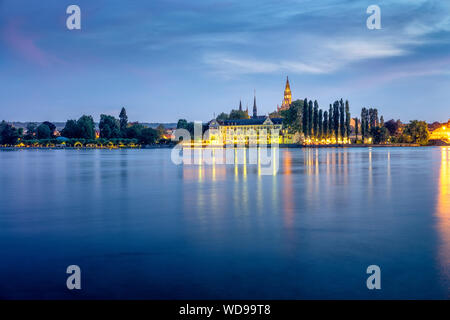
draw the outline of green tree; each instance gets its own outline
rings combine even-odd
[[[338,141],[339,135],[339,101],[335,101],[333,105],[333,121],[334,131],[336,142]]]
[[[122,136],[126,137],[126,133],[128,124],[128,119],[127,115],[126,110],[123,106],[119,115],[120,133],[121,131]]]
[[[216,120],[228,120],[229,118],[228,114],[227,114],[223,112],[219,114],[216,118]]]
[[[317,100],[314,101],[313,114],[313,133],[314,137],[318,138],[319,134],[318,133],[318,113],[319,108]]]
[[[160,124],[159,124],[156,129],[156,130],[158,134],[158,139],[164,138],[163,137],[165,133],[165,129],[164,125]]]
[[[145,127],[141,124],[137,123],[134,123],[126,127],[126,138],[131,139],[138,139],[140,136],[142,131]]]
[[[184,129],[190,132],[191,137],[194,137],[194,123],[192,122],[186,122],[188,121],[184,119],[180,119],[177,124],[177,129]]]
[[[329,136],[329,132],[328,115],[328,111],[325,111],[323,115],[323,132],[324,138],[328,138]]]
[[[366,109],[365,108],[365,113],[364,118],[365,116],[364,123],[364,131],[365,133],[364,137],[367,138],[369,137],[370,119],[369,115],[369,111]]]
[[[339,102],[339,110],[340,116],[339,121],[340,131],[340,135],[342,140],[344,139],[346,130],[345,129],[345,111],[344,102],[342,98],[341,99]]]
[[[370,126],[370,108],[369,110],[366,108],[362,108],[361,113],[361,129],[362,141],[365,142],[365,141],[369,136],[370,130],[369,132]],[[373,109],[372,111],[372,118],[373,116]]]
[[[308,126],[309,120],[308,105],[308,101],[306,97],[303,102],[302,121],[302,123],[303,133],[306,138],[308,135]]]
[[[355,130],[356,142],[358,139],[358,132],[359,134],[358,129],[358,123],[359,121],[357,117],[354,118],[355,124]]]
[[[52,123],[48,121],[44,121],[42,124],[46,125],[49,128],[51,136],[52,138],[54,135],[54,131],[56,130],[56,126]]]
[[[322,139],[324,134],[323,129],[323,112],[321,108],[318,113],[318,138],[321,139]]]
[[[3,120],[0,124],[0,144],[3,145],[15,145],[17,142],[19,138],[19,134],[17,129],[10,124]]]
[[[177,129],[184,128],[182,129],[186,129],[188,124],[187,120],[185,119],[179,119],[177,125]]]
[[[313,103],[311,99],[308,103],[308,136],[311,137],[312,137],[313,123],[314,120],[313,115]]]
[[[425,145],[429,142],[428,141],[430,135],[428,130],[428,126],[426,122],[424,121],[413,120],[407,125],[405,127],[402,134],[408,137],[408,135],[413,143],[417,143],[421,145]]]
[[[377,144],[384,143],[388,140],[389,136],[389,131],[384,127],[379,126],[375,126],[370,128],[370,135],[371,135],[373,139],[373,143]]]
[[[348,100],[346,100],[345,105],[345,116],[346,114],[345,124],[346,136],[350,142],[351,128],[350,122],[351,120],[351,115],[349,109],[349,105]]]
[[[108,115],[102,114],[101,113],[99,126],[100,132],[100,137],[103,138],[107,139],[118,138],[122,136],[121,134],[120,123],[117,119],[112,116]],[[126,128],[125,131],[122,131],[124,137],[126,134]]]
[[[287,128],[288,128],[289,132],[292,133],[301,132],[302,130],[302,110],[304,101],[302,100],[297,100],[292,102],[290,108],[286,110],[284,110],[280,112],[283,119],[283,126]]]
[[[379,122],[378,117],[378,110],[375,108],[369,108],[368,113],[368,119],[369,129],[373,127],[378,126]]]
[[[231,119],[235,120],[236,119],[247,119],[249,118],[247,113],[245,111],[239,110],[231,110],[231,111],[228,118]]]
[[[80,138],[87,139],[95,139],[96,135],[95,134],[95,124],[93,119],[92,116],[84,115],[77,120],[77,124],[80,135]]]
[[[366,108],[362,108],[361,113],[361,139],[363,143],[364,143],[366,135],[366,125],[365,120]]]
[[[51,131],[50,130],[49,126],[44,123],[41,123],[37,128],[37,135],[38,139],[50,139],[52,135]]]
[[[334,118],[333,113],[333,109],[331,104],[329,105],[328,120],[328,134],[330,139],[333,135],[333,127],[334,129],[333,120]]]
[[[158,138],[158,131],[152,128],[144,128],[141,132],[141,133],[138,139],[140,143],[146,145],[155,144]]]
[[[25,136],[24,137],[25,140],[30,140],[34,139],[36,134],[37,134],[37,124],[35,123],[29,122],[26,127],[27,131]]]
[[[62,136],[68,138],[73,139],[77,138],[81,138],[81,134],[80,129],[76,120],[68,120],[64,128],[61,133]]]
[[[400,120],[394,121],[396,120],[392,119],[384,123],[384,126],[389,130],[389,134],[392,136],[396,136],[399,134],[399,130],[401,126],[401,124]]]

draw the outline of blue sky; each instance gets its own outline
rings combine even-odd
[[[359,115],[361,107],[377,107],[386,119],[446,121],[450,116],[450,1],[400,0],[380,1],[310,0],[306,1],[230,0],[163,0],[132,1],[118,0],[48,0],[42,1],[0,0],[0,118],[12,121],[62,121],[91,113],[97,122],[101,113],[118,115],[121,107],[126,106],[130,121],[151,122],[175,122],[179,118],[208,121],[216,114],[237,107],[240,100],[251,109],[255,89],[260,114],[271,112],[282,102],[285,79],[289,74],[293,98],[317,99],[322,109],[341,97],[349,100],[353,117]],[[66,27],[66,9],[72,3],[81,7],[82,30],[69,31]],[[381,30],[370,30],[366,28],[367,6],[377,4],[381,9]]]

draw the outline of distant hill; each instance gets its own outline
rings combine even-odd
[[[157,127],[161,124],[167,129],[169,129],[176,128],[177,124],[178,123],[139,123],[141,124],[148,127],[152,128],[156,128]],[[17,128],[23,128],[25,129],[30,122],[10,122]],[[60,131],[64,128],[65,124],[65,122],[53,122],[51,123],[55,124],[57,130]],[[98,123],[95,123],[97,130],[98,128]],[[41,123],[39,122],[33,122],[39,124]]]

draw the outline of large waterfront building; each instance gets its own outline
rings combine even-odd
[[[283,118],[271,118],[268,116],[259,116],[257,112],[256,96],[255,94],[254,100],[252,117],[247,119],[234,119],[222,120],[214,119],[209,122],[209,127],[207,141],[212,145],[235,144],[241,145],[258,144],[275,144],[290,143],[288,136],[284,132],[282,126]]]
[[[450,118],[449,121],[445,124],[444,124],[439,128],[431,132],[431,136],[430,134],[429,140],[441,140],[445,142],[450,143]]]
[[[212,120],[209,124],[209,141],[211,145],[232,144],[239,144],[243,145],[254,144],[273,144],[284,143],[282,128],[282,118],[270,118],[267,116],[260,116],[247,119],[221,120]]]

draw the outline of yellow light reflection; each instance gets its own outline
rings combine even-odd
[[[450,286],[450,162],[449,160],[450,148],[444,147],[441,150],[441,165],[439,179],[439,186],[437,198],[436,215],[438,219],[438,226],[437,224],[441,239],[441,244],[439,250],[439,262],[441,267],[441,271],[446,280],[448,285]]]
[[[284,216],[284,220],[286,227],[292,227],[294,220],[294,199],[292,177],[292,157],[291,153],[288,149],[284,154],[283,165],[284,169],[283,184],[283,194]]]

